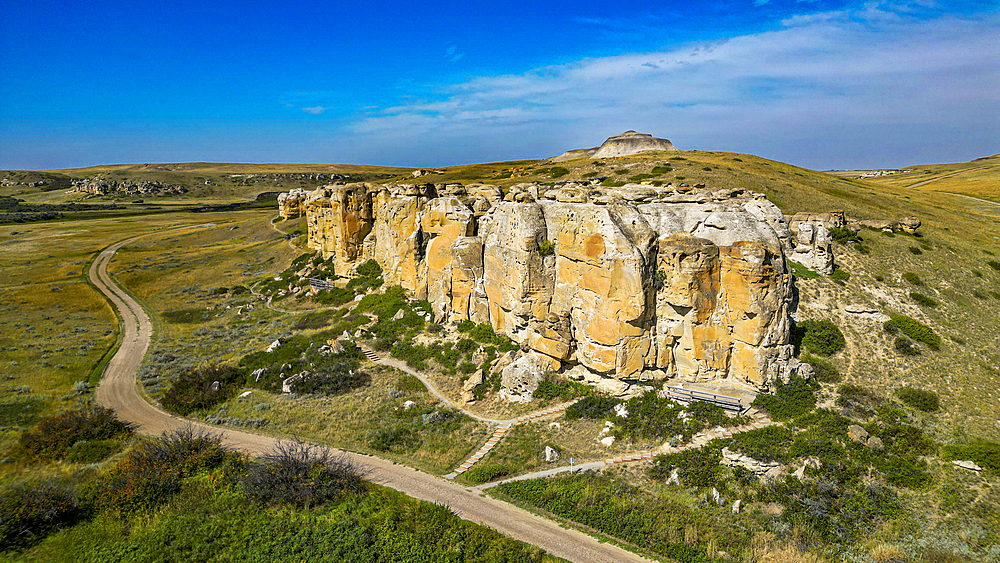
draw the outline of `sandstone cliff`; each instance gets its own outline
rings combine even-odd
[[[793,289],[784,254],[795,246],[782,212],[761,194],[633,185],[608,190],[573,184],[551,189],[536,185],[514,185],[505,195],[493,185],[328,185],[310,193],[305,203],[310,247],[334,259],[336,273],[350,276],[355,265],[372,257],[382,266],[385,283],[402,285],[416,298],[429,300],[438,322],[487,322],[534,353],[532,363],[552,367],[577,364],[597,376],[633,384],[676,377],[686,381],[729,380],[765,389],[787,374],[792,351],[788,339]]]

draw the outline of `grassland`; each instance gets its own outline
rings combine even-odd
[[[764,193],[787,213],[843,209],[851,219],[921,218],[920,237],[861,230],[866,254],[856,245],[835,245],[836,263],[851,276],[842,284],[826,276],[799,277],[799,319],[829,319],[846,334],[847,347],[826,360],[842,374],[842,382],[824,384],[818,392],[820,406],[836,408],[840,383],[859,386],[872,396],[888,401],[902,385],[935,391],[942,401],[939,412],[909,412],[912,422],[939,444],[965,444],[980,438],[1000,440],[1000,271],[989,263],[1000,261],[1000,206],[954,193],[992,199],[997,159],[956,165],[916,166],[911,174],[864,180],[809,170],[749,155],[711,151],[687,151],[680,153],[653,153],[598,163],[585,159],[552,165],[539,160],[434,168],[431,174],[414,180],[407,169],[297,165],[138,165],[51,172],[79,178],[98,173],[201,185],[200,191],[127,206],[117,217],[0,226],[0,256],[4,273],[0,295],[0,362],[6,379],[0,383],[0,460],[5,457],[19,431],[41,417],[87,398],[74,384],[88,379],[117,339],[115,316],[85,281],[85,269],[96,252],[111,242],[146,231],[153,234],[120,251],[110,271],[151,310],[155,325],[154,341],[140,374],[148,394],[156,400],[180,372],[231,361],[297,334],[314,335],[341,322],[339,315],[323,328],[296,328],[317,305],[308,300],[284,299],[269,307],[251,293],[219,291],[239,286],[254,287],[286,269],[304,251],[304,236],[287,242],[283,233],[304,233],[303,219],[272,224],[273,208],[194,214],[175,211],[198,202],[224,203],[298,185],[240,184],[239,175],[301,172],[363,174],[376,181],[490,182],[505,187],[528,180],[549,183],[605,177],[615,181],[704,184],[711,188],[745,189]],[[370,437],[384,426],[409,424],[405,402],[412,399],[420,416],[438,408],[429,394],[415,387],[403,392],[402,373],[366,363],[371,384],[334,397],[292,397],[259,390],[194,414],[215,421],[267,419],[260,431],[372,452]],[[927,518],[928,536],[945,554],[984,539],[983,521],[962,513],[961,506],[989,504],[1000,488],[995,473],[972,474],[935,460],[930,486],[900,493],[911,519],[900,519],[866,543],[858,561],[889,561],[890,548],[913,534],[913,518]],[[518,473],[546,466],[540,454],[546,444],[581,462],[644,448],[650,444],[621,440],[609,449],[596,443],[603,424],[596,420],[561,421],[557,428],[545,422],[518,426],[482,463],[513,465]],[[395,448],[379,454],[438,474],[450,471],[486,439],[488,426],[466,419],[445,433],[419,430],[420,446]],[[846,312],[846,305],[864,304],[884,314],[905,314],[931,327],[944,340],[938,351],[917,343],[917,356],[900,353],[879,319]],[[666,487],[628,471],[619,476],[649,495],[667,496],[682,504],[686,513],[704,510],[695,491]],[[15,185],[0,192],[34,201],[59,202],[82,195]],[[472,406],[480,413],[501,417],[535,409],[537,405],[508,407],[486,400]],[[777,553],[794,542],[795,532],[771,531],[755,541]],[[458,375],[447,375],[431,366],[431,377],[438,387],[456,397],[461,384]],[[165,229],[182,224],[206,224],[200,228],[174,232]],[[923,305],[909,295],[917,291],[939,305]],[[0,478],[9,479],[19,470],[2,463]],[[759,515],[746,520],[725,516],[734,525],[754,525]],[[49,465],[37,472],[59,473],[67,469]],[[913,183],[939,178],[916,188]]]
[[[1000,201],[1000,155],[994,155],[963,163],[912,165],[903,167],[904,173],[871,178],[865,180],[877,185],[959,194]],[[835,173],[840,176],[856,177],[863,173],[859,171],[844,171]]]

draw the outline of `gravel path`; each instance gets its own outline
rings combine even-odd
[[[516,539],[535,545],[556,556],[580,563],[619,562],[646,562],[650,560],[601,541],[579,531],[563,528],[560,524],[454,483],[377,457],[347,452],[342,453],[367,471],[369,480],[394,489],[416,498],[445,505],[461,518],[485,525]],[[141,237],[134,237],[114,244],[102,251],[89,270],[90,279],[108,299],[121,316],[123,336],[121,346],[107,366],[96,394],[98,403],[116,410],[120,418],[137,424],[142,433],[153,435],[190,425],[221,435],[225,444],[254,455],[268,451],[278,442],[277,438],[211,426],[172,415],[153,405],[145,399],[136,381],[137,370],[151,342],[152,324],[148,315],[136,301],[119,287],[108,274],[107,267],[117,250]]]

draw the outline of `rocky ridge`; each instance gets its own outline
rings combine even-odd
[[[623,133],[609,137],[601,146],[588,149],[577,149],[568,151],[556,157],[548,159],[552,162],[561,162],[581,158],[608,158],[623,157],[648,151],[666,151],[673,152],[678,151],[669,140],[655,137],[647,133],[640,133],[630,130]]]
[[[518,183],[506,192],[489,184],[356,184],[328,185],[308,193],[302,204],[308,221],[309,247],[332,259],[336,274],[350,277],[358,264],[372,258],[381,265],[386,283],[406,288],[414,298],[429,300],[437,321],[486,323],[521,344],[525,353],[504,368],[504,386],[510,399],[529,397],[543,372],[573,365],[576,378],[613,389],[617,394],[672,378],[693,382],[730,382],[765,390],[800,367],[788,342],[791,315],[795,305],[793,279],[784,261],[787,253],[809,255],[778,208],[760,193],[632,184],[612,189],[571,182],[557,187]],[[826,236],[810,239],[811,249],[822,249],[833,263]],[[291,193],[280,201],[287,207],[302,197]]]

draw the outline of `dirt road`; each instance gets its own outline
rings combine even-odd
[[[598,540],[581,532],[562,528],[559,524],[452,482],[376,457],[352,453],[344,454],[366,470],[371,481],[397,490],[416,498],[446,505],[461,518],[485,525],[516,539],[535,545],[556,556],[580,563],[615,562],[646,562],[650,560]],[[89,270],[89,278],[108,299],[121,316],[123,338],[120,348],[108,364],[96,393],[98,402],[117,411],[121,418],[139,425],[140,431],[147,434],[156,434],[191,424],[222,435],[226,443],[242,451],[257,454],[268,450],[277,442],[276,438],[211,426],[174,416],[150,404],[140,392],[136,379],[138,368],[150,344],[153,324],[141,305],[121,289],[107,272],[107,267],[117,250],[141,237],[134,237],[111,245],[100,254]]]

